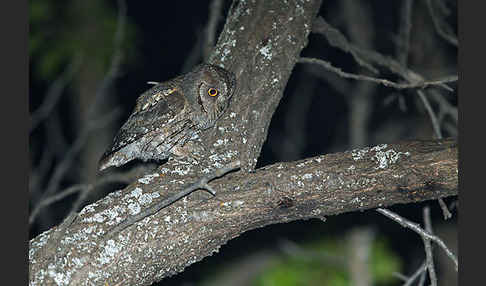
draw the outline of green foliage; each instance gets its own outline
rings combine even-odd
[[[346,264],[347,260],[346,245],[341,239],[330,239],[317,242],[304,246],[304,252],[291,257],[288,256],[282,257],[255,279],[254,286],[287,286],[300,285],[323,286],[343,286],[350,285],[350,278]],[[391,273],[400,271],[401,265],[400,260],[383,239],[378,239],[373,242],[370,259],[370,269],[372,273],[373,285],[387,285],[397,281]]]
[[[83,63],[89,65],[92,70],[100,72],[106,71],[114,52],[114,38],[117,25],[118,10],[116,6],[108,6],[108,1],[90,0],[76,1],[30,0],[29,55],[34,76],[44,80],[51,80],[64,70],[66,65],[73,61],[75,57],[82,56]],[[135,27],[126,20],[122,49],[125,63],[133,57],[126,57],[133,54],[133,44],[135,36]]]
[[[372,263],[371,268],[373,275],[374,280],[376,284],[383,285],[396,281],[396,278],[391,274],[394,272],[400,272],[401,267],[402,269],[401,261],[397,255],[393,253],[388,245],[385,240],[381,239],[375,241],[373,245],[372,252]]]

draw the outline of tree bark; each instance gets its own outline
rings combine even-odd
[[[234,71],[239,85],[229,109],[215,127],[201,136],[201,142],[206,148],[204,159],[191,163],[179,158],[170,160],[154,173],[138,180],[127,187],[85,207],[71,224],[50,229],[30,241],[29,258],[30,285],[147,285],[182,271],[187,266],[217,251],[222,244],[246,231],[271,224],[331,215],[403,203],[415,202],[457,195],[457,147],[454,139],[383,145],[340,153],[326,155],[295,162],[280,163],[254,170],[271,118],[281,98],[287,81],[301,51],[307,43],[307,38],[321,1],[235,1],[230,9],[224,28],[209,61]],[[241,160],[242,169],[209,183],[217,192],[217,197],[204,199],[199,195],[193,194],[129,227],[111,238],[104,234],[128,217],[179,191],[202,176],[235,161]]]

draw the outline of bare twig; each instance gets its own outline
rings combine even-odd
[[[77,155],[84,145],[88,137],[89,133],[97,129],[102,128],[107,124],[111,122],[114,118],[118,116],[120,112],[120,109],[115,109],[115,110],[104,116],[99,119],[94,120],[89,123],[70,147],[65,156],[62,160],[56,167],[53,174],[48,183],[46,190],[43,195],[42,201],[54,193],[57,189],[64,175],[69,169],[71,165],[74,161]],[[37,204],[32,211],[29,217],[29,224],[32,224],[43,206],[41,204]]]
[[[424,238],[435,242],[441,247],[453,262],[455,265],[456,272],[458,269],[458,261],[456,257],[453,253],[445,244],[440,238],[434,235],[423,229],[417,224],[406,219],[391,211],[387,209],[381,208],[377,208],[376,211],[395,221],[404,227],[412,230]]]
[[[355,148],[366,146],[369,142],[369,137],[368,126],[372,117],[373,109],[373,102],[372,98],[377,86],[367,81],[356,81],[351,84],[351,88],[344,94],[349,108],[349,126],[348,130],[349,142],[349,148]],[[361,46],[372,49],[373,45],[373,37],[375,30],[372,12],[367,2],[348,0],[340,1],[341,12],[344,24],[351,40],[357,43]],[[360,68],[358,71],[359,74],[364,69]]]
[[[454,75],[445,77],[444,78],[430,81],[419,81],[411,83],[397,83],[384,79],[376,78],[363,75],[358,75],[344,72],[339,68],[335,67],[329,62],[320,59],[312,58],[301,58],[297,61],[300,63],[306,63],[317,64],[332,72],[333,72],[342,77],[373,82],[397,89],[421,89],[426,88],[430,86],[439,86],[444,87],[446,83],[455,82],[458,80],[458,76]],[[446,88],[447,90],[452,91],[450,88]]]
[[[425,283],[426,271],[423,271],[420,276],[419,282],[418,282],[417,286],[423,286]]]
[[[37,110],[32,113],[31,120],[30,133],[46,118],[47,118],[61,97],[67,84],[68,84],[81,65],[81,55],[76,55],[71,63],[61,75],[51,84],[49,88],[45,99],[42,104]]]
[[[205,31],[205,40],[203,48],[203,56],[204,60],[207,60],[211,52],[211,51],[215,44],[217,26],[221,18],[223,4],[223,0],[212,0],[209,7],[209,17],[207,25]]]
[[[114,37],[114,52],[112,56],[109,69],[102,81],[96,92],[96,94],[87,112],[86,118],[92,118],[100,105],[99,101],[103,99],[104,96],[106,96],[108,90],[118,76],[120,72],[120,66],[123,59],[122,43],[125,35],[126,17],[127,9],[125,0],[117,0],[118,9],[117,22],[117,26]]]
[[[444,96],[439,93],[438,90],[434,90],[432,88],[429,92],[432,99],[438,104],[439,108],[439,114],[438,118],[440,123],[446,115],[448,115],[453,119],[455,124],[457,124],[458,120],[458,111],[456,106],[452,106],[444,97]]]
[[[351,278],[351,285],[361,286],[365,286],[372,285],[372,281],[370,265],[370,257],[371,249],[374,237],[373,231],[368,226],[363,228],[358,228],[354,229],[348,234],[349,238],[348,247],[350,254],[348,257],[348,265],[349,271]]]
[[[84,190],[84,189],[89,188],[90,185],[84,184],[78,184],[70,187],[60,192],[55,195],[48,197],[44,199],[39,203],[37,205],[39,209],[46,207],[51,204],[61,200],[68,196]]]
[[[100,178],[96,183],[92,184],[80,184],[74,185],[66,189],[59,192],[55,195],[48,197],[41,201],[38,205],[40,209],[47,207],[51,204],[61,200],[70,195],[80,192],[84,193],[88,193],[94,189],[105,184],[110,183],[130,183],[132,176],[126,173],[121,172],[108,175]],[[72,210],[70,210],[75,212],[84,201],[83,196],[80,196],[73,205]]]
[[[344,35],[337,29],[328,24],[322,17],[317,17],[313,23],[312,32],[321,34],[325,36],[331,46],[338,48],[346,52],[350,53],[359,65],[367,69],[375,74],[379,74],[379,71],[359,55],[356,52],[352,45],[348,41]]]
[[[37,165],[31,172],[29,176],[29,194],[31,197],[35,196],[36,191],[39,190],[39,186],[47,173],[48,170],[51,165],[53,157],[52,154],[51,150],[48,148],[44,148],[41,156],[40,161]]]
[[[62,160],[56,167],[44,193],[41,201],[50,196],[57,191],[59,185],[64,175],[70,167],[76,156],[84,146],[91,132],[104,126],[109,123],[115,118],[119,116],[120,112],[120,108],[116,108],[107,114],[100,117],[101,118],[87,120],[87,122],[74,142],[66,153]],[[125,31],[126,17],[126,4],[124,0],[118,0],[118,15],[117,28],[115,32],[114,41],[115,50],[111,62],[109,70],[103,79],[99,87],[87,113],[86,118],[94,118],[99,102],[107,93],[108,88],[112,85],[114,80],[119,75],[119,67],[121,63],[122,57],[121,47]],[[32,224],[42,207],[40,204],[37,204],[31,213],[29,219],[29,223]]]
[[[444,219],[446,220],[452,217],[452,215],[447,206],[441,197],[440,199],[439,197],[438,201],[443,213]]]
[[[439,122],[436,115],[424,93],[425,92],[419,91],[417,91],[417,95],[418,94],[420,99],[424,105],[431,120],[435,135],[436,135],[437,139],[441,139],[442,138],[442,134]]]
[[[412,16],[413,0],[402,0],[402,3],[400,19],[399,29],[396,48],[397,60],[405,66],[407,66],[408,58],[410,43],[410,34],[412,26]]]
[[[143,219],[156,213],[162,209],[168,206],[186,196],[197,190],[202,189],[207,191],[214,196],[216,193],[208,183],[212,180],[220,177],[232,171],[240,168],[240,160],[231,163],[227,166],[217,170],[213,173],[207,176],[202,177],[196,182],[185,188],[178,193],[160,202],[159,202],[136,215],[130,217],[125,220],[108,232],[107,237],[111,237],[115,234]]]
[[[444,39],[451,44],[457,47],[458,45],[458,40],[456,36],[452,34],[452,30],[448,24],[446,22],[439,18],[439,16],[433,6],[431,0],[426,0],[429,11],[433,21],[434,26],[438,34]],[[447,33],[444,29],[448,29]]]
[[[362,59],[366,60],[368,62],[374,63],[387,68],[392,72],[399,75],[407,81],[415,84],[420,83],[425,81],[422,76],[407,68],[399,62],[389,57],[383,55],[375,51],[371,50],[367,50],[348,42],[345,36],[338,30],[334,28],[327,23],[324,18],[318,17],[319,20],[316,20],[316,22],[320,21],[325,24],[328,30],[333,29],[334,33],[338,35],[333,35],[325,32],[320,29],[314,29],[314,33],[315,32],[322,34],[331,42],[330,37],[338,37],[345,42],[345,48],[346,49],[342,48],[344,51],[351,50]],[[451,90],[452,89],[443,83],[437,83],[438,85],[447,90]],[[341,46],[337,46],[337,47],[341,48]]]
[[[426,267],[426,262],[424,261],[420,267],[409,277],[407,277],[399,273],[394,273],[394,275],[401,279],[405,282],[402,286],[410,286],[420,275],[421,274],[425,272],[427,268]]]
[[[397,59],[403,66],[407,66],[409,47],[411,24],[411,20],[413,0],[403,0],[402,5],[401,23],[400,24],[397,47]],[[427,110],[435,132],[438,138],[442,138],[441,128],[440,128],[442,119],[445,114],[449,114],[454,118],[457,124],[457,107],[454,114],[454,109],[436,90],[432,90],[431,94],[433,98],[439,105],[439,114],[438,119],[433,111],[427,99],[423,93],[419,93],[419,96]],[[438,201],[443,213],[445,220],[452,216],[441,197]]]
[[[437,286],[437,279],[433,258],[433,248],[431,244],[430,240],[422,236],[423,241],[426,255],[426,263],[429,275],[431,286]],[[423,212],[425,230],[431,234],[432,234],[431,222],[430,215],[430,211],[429,207],[424,207]]]

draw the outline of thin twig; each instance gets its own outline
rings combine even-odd
[[[59,192],[55,195],[48,197],[43,200],[38,204],[40,209],[44,208],[56,202],[61,200],[70,195],[80,192],[84,193],[88,193],[94,189],[105,184],[110,183],[127,183],[131,182],[132,176],[128,175],[127,172],[122,172],[118,173],[114,173],[100,178],[96,183],[92,184],[80,184],[74,185]],[[81,195],[73,205],[72,210],[76,212],[79,206],[85,201],[80,199],[82,197]]]
[[[351,285],[360,286],[364,286],[373,285],[372,280],[370,262],[371,250],[374,238],[374,234],[371,228],[367,227],[355,228],[348,234],[348,248],[349,252],[348,259],[348,270],[350,277]]]
[[[423,271],[420,276],[419,282],[418,282],[417,286],[423,286],[425,283],[426,273],[428,272],[424,271]]]
[[[439,197],[438,201],[443,213],[444,219],[446,220],[452,217],[452,215],[447,206],[441,197],[440,199]]]
[[[97,129],[102,128],[107,124],[111,122],[114,118],[118,116],[120,112],[120,109],[116,109],[104,116],[99,119],[91,121],[85,128],[71,146],[62,160],[56,167],[53,174],[48,183],[46,190],[43,194],[41,201],[50,196],[56,191],[65,173],[69,170],[72,163],[75,160],[76,156],[79,152],[84,146],[89,134]],[[43,206],[39,204],[37,204],[32,211],[29,217],[29,224],[32,224]]]
[[[78,184],[70,187],[60,192],[55,195],[48,197],[42,200],[37,206],[41,209],[48,206],[49,205],[61,200],[70,195],[74,194],[83,190],[89,187],[91,185],[83,184]]]
[[[410,41],[411,20],[413,0],[402,0],[402,9],[401,20],[398,37],[397,50],[397,59],[402,65],[407,66]],[[434,129],[438,137],[442,135],[440,126],[444,114],[449,114],[455,119],[457,124],[457,108],[456,108],[454,117],[454,109],[437,91],[433,90],[431,94],[433,98],[439,105],[439,118],[437,119],[434,112],[431,112],[430,105],[425,97],[420,97],[426,107],[434,127]],[[441,197],[438,201],[443,213],[445,219],[449,219],[452,215],[447,208],[447,207]]]
[[[436,135],[437,139],[442,139],[442,134],[439,122],[436,115],[431,106],[423,91],[418,90],[417,93],[418,94],[420,99],[424,105],[431,120],[435,135]]]
[[[300,63],[306,63],[317,64],[332,72],[333,72],[342,77],[373,82],[397,89],[421,89],[426,88],[430,86],[439,86],[444,87],[445,83],[455,82],[458,80],[458,76],[454,75],[445,77],[444,78],[430,81],[419,81],[411,83],[397,83],[384,79],[376,78],[363,75],[358,75],[344,72],[339,68],[335,67],[329,62],[320,59],[312,58],[301,58],[297,61]],[[453,89],[448,88],[449,92]]]
[[[35,168],[31,171],[29,181],[29,196],[34,197],[39,189],[39,186],[46,175],[53,160],[53,156],[51,150],[48,148],[44,148],[39,162]]]
[[[401,280],[405,282],[406,281],[409,279],[408,277],[398,272],[393,272],[392,275]]]
[[[433,247],[431,244],[430,240],[425,238],[426,237],[422,237],[424,245],[426,256],[426,263],[429,275],[430,282],[431,286],[437,286],[437,275],[436,275],[434,263],[433,258]],[[430,211],[429,207],[424,207],[423,212],[425,230],[432,234],[431,222],[430,215]]]
[[[412,25],[412,16],[413,0],[402,0],[402,5],[401,9],[400,22],[397,43],[396,48],[397,60],[405,66],[407,66],[408,58],[410,43],[410,36]]]
[[[341,45],[335,46],[342,49],[345,51],[351,50],[354,53],[359,56],[360,59],[365,60],[369,62],[374,63],[387,68],[392,72],[399,75],[410,83],[419,83],[424,81],[423,77],[411,70],[404,66],[399,62],[392,58],[381,54],[373,50],[367,50],[350,43],[342,33],[327,23],[323,17],[319,16],[316,22],[320,21],[327,27],[325,30],[319,29],[313,30],[314,32],[319,33],[325,36],[330,42],[332,46],[331,38],[340,38],[340,41],[345,42]],[[452,90],[443,83],[437,84],[447,90]],[[327,32],[332,30],[335,35]],[[343,44],[345,47],[341,47]]]
[[[205,40],[203,48],[203,58],[206,62],[211,52],[211,51],[215,44],[217,26],[221,18],[223,4],[223,0],[212,0],[209,7],[209,17],[207,25],[205,31]]]
[[[108,90],[118,76],[120,72],[120,68],[123,57],[122,45],[125,34],[126,18],[127,11],[126,4],[125,0],[117,0],[118,9],[117,22],[117,26],[114,37],[114,52],[112,56],[109,69],[96,92],[96,94],[90,105],[90,107],[87,112],[86,118],[92,118],[97,111],[97,107],[102,105],[98,102],[106,96]]]
[[[406,219],[391,211],[387,209],[381,208],[377,208],[376,211],[395,221],[404,227],[412,230],[418,234],[422,237],[427,239],[433,241],[439,245],[439,247],[443,249],[447,255],[452,260],[455,265],[456,272],[458,269],[458,261],[456,257],[453,253],[445,244],[440,238],[434,235],[423,229],[417,224]]]
[[[227,166],[219,169],[214,172],[210,175],[202,177],[196,182],[185,188],[178,193],[160,202],[133,216],[129,217],[111,230],[107,233],[107,237],[111,237],[115,234],[123,230],[129,226],[134,224],[143,219],[156,213],[162,209],[170,205],[184,197],[199,189],[206,190],[214,196],[216,193],[208,183],[214,179],[221,177],[230,172],[236,170],[240,168],[240,160],[231,163]]]
[[[421,274],[425,272],[427,268],[426,267],[426,262],[424,261],[420,267],[411,275],[413,276],[411,276],[405,280],[405,283],[401,286],[408,286],[412,285],[412,284],[420,275]]]
[[[31,121],[30,132],[32,132],[44,119],[48,117],[51,112],[63,94],[65,88],[74,76],[74,74],[78,71],[81,64],[81,55],[76,55],[71,63],[61,75],[52,83],[48,89],[45,99],[39,108],[34,111],[31,116]]]
[[[350,53],[358,64],[363,67],[375,74],[379,74],[379,71],[359,55],[356,52],[352,46],[346,38],[341,32],[330,25],[325,21],[323,17],[317,17],[313,23],[312,32],[324,35],[328,41],[331,46],[341,49],[342,51]]]
[[[438,104],[439,108],[439,114],[444,114],[441,116],[439,116],[439,121],[441,121],[441,117],[443,117],[447,115],[451,116],[457,126],[458,118],[458,110],[456,106],[451,105],[447,99],[445,99],[443,95],[438,92],[438,90],[433,90],[432,88],[429,92],[432,99]]]
[[[443,22],[436,13],[436,12],[432,4],[431,0],[426,0],[429,11],[430,14],[433,21],[434,26],[438,34],[444,39],[448,42],[457,47],[458,45],[458,40],[456,36],[444,31],[443,27],[447,27],[450,33],[452,30],[447,24],[444,20]]]
[[[128,184],[133,181],[133,179],[140,170],[133,169],[131,171],[125,172],[114,173],[106,175],[100,178],[91,188],[87,188],[83,190],[71,207],[71,212],[77,212],[86,200],[86,199],[93,189],[105,184],[112,183],[121,183]]]
[[[88,120],[73,144],[70,147],[63,159],[56,167],[44,193],[41,201],[54,193],[57,189],[64,175],[70,167],[76,156],[84,146],[90,132],[103,127],[120,114],[120,108],[116,108],[107,115],[104,115],[97,119]],[[108,88],[112,85],[114,80],[119,75],[119,68],[122,58],[122,52],[121,47],[124,36],[126,20],[126,4],[124,0],[117,0],[118,6],[117,27],[115,32],[114,41],[115,50],[112,57],[109,70],[103,79],[87,112],[86,118],[94,118],[97,108],[100,104],[99,101],[106,95]],[[29,216],[29,224],[32,224],[42,207],[37,204]]]

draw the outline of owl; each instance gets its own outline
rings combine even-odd
[[[225,111],[234,92],[236,84],[235,76],[232,72],[217,66],[209,64],[201,64],[188,73],[165,82],[159,83],[142,94],[137,100],[135,108],[128,119],[123,125],[115,137],[111,146],[102,157],[99,163],[100,171],[112,166],[118,167],[135,159],[148,160],[163,160],[172,155],[187,155],[188,140],[195,139],[200,131],[213,127],[215,123]]]

